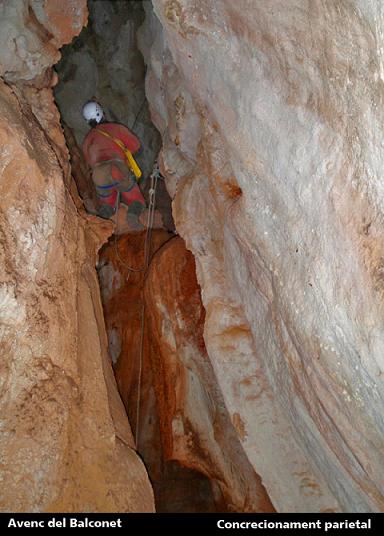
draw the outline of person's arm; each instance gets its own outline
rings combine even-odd
[[[84,158],[88,166],[89,166],[89,153],[88,155],[89,149],[90,137],[89,133],[88,133],[83,142],[82,146],[82,150]]]
[[[134,154],[138,152],[141,146],[139,139],[127,128],[123,126],[120,133],[120,137],[123,142],[132,154]]]

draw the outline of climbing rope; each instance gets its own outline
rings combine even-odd
[[[121,258],[118,249],[117,235],[119,230],[118,213],[120,202],[120,192],[118,192],[115,208],[116,220],[116,229],[114,241],[116,256],[118,260],[128,271],[125,281],[129,280],[131,273],[138,273],[143,272],[142,304],[140,322],[139,370],[138,373],[138,387],[136,411],[136,424],[135,435],[136,449],[138,449],[139,439],[140,404],[141,398],[143,358],[145,318],[144,284],[151,257],[151,251],[152,231],[155,211],[157,182],[160,177],[160,173],[158,167],[152,171],[151,177],[151,182],[149,192],[149,200],[147,218],[147,223],[144,247],[144,266],[140,268],[134,268],[128,265]],[[137,180],[141,177],[141,171],[137,165],[131,153],[120,141],[101,129],[97,131],[114,141],[124,152],[129,166],[132,170]],[[130,130],[134,130],[138,119],[144,107],[146,100],[145,95]]]
[[[117,240],[118,224],[118,219],[116,219],[115,247],[116,251],[116,256],[119,261],[128,271],[128,275],[126,279],[128,282],[131,272],[144,272],[143,283],[144,283],[147,271],[150,263],[151,256],[152,231],[153,227],[156,201],[157,184],[159,176],[159,172],[153,172],[150,177],[151,181],[149,192],[149,198],[146,231],[144,246],[144,267],[137,269],[130,267],[122,260],[118,252]],[[138,450],[139,438],[140,405],[141,397],[142,377],[143,359],[145,320],[145,312],[144,285],[142,291],[142,304],[140,322],[139,364],[138,377],[138,387],[136,411],[136,421],[135,438],[136,448]],[[118,212],[120,199],[120,191],[117,196],[116,207],[116,216]]]
[[[151,254],[152,232],[153,227],[156,196],[157,181],[158,179],[157,174],[151,174],[151,186],[149,192],[149,203],[147,221],[147,228],[144,251],[144,266],[145,270],[143,279],[141,321],[139,360],[138,385],[138,389],[136,413],[136,422],[135,437],[136,447],[138,450],[139,440],[140,405],[141,397],[142,373],[144,341],[145,315],[144,284],[147,271],[149,266]]]
[[[116,231],[114,237],[116,257],[123,266],[130,272],[145,272],[148,267],[150,259],[150,250],[148,246],[150,242],[152,234],[152,229],[154,221],[155,206],[156,198],[157,184],[160,172],[157,170],[150,175],[151,181],[149,192],[149,199],[147,219],[147,225],[144,249],[144,266],[140,268],[134,268],[130,266],[124,261],[121,258],[118,251],[117,239],[118,233],[118,220],[116,217]],[[116,200],[115,211],[116,216],[117,216],[120,203],[120,192],[119,192]],[[128,281],[130,273],[128,274],[127,281]]]
[[[147,99],[146,95],[145,95],[141,105],[139,109],[139,110],[136,115],[133,123],[130,129],[130,130],[134,131],[133,130],[140,115],[143,109],[145,103]]]

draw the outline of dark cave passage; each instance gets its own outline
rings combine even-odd
[[[88,0],[89,16],[88,24],[71,44],[62,48],[62,59],[55,67],[60,81],[55,90],[55,98],[59,108],[71,159],[72,174],[85,207],[91,213],[95,213],[97,202],[91,171],[82,154],[82,142],[89,128],[82,115],[83,104],[94,98],[103,108],[107,120],[125,125],[140,139],[141,149],[137,161],[143,174],[139,184],[147,203],[149,199],[150,175],[160,149],[160,136],[151,121],[145,93],[145,65],[137,44],[137,32],[145,17],[142,2]],[[184,466],[176,460],[166,460],[163,453],[161,432],[151,367],[147,352],[144,356],[144,376],[139,380],[138,363],[140,356],[140,331],[143,296],[143,273],[129,272],[122,277],[128,265],[138,268],[144,264],[145,232],[127,231],[120,208],[114,234],[102,249],[98,268],[111,358],[118,386],[133,432],[137,436],[138,385],[140,381],[140,438],[136,447],[148,470],[155,494],[157,512],[211,512],[224,505],[216,486],[214,496],[210,479],[202,473]],[[171,201],[162,179],[157,181],[156,209],[162,216],[162,230],[152,230],[150,257],[166,241],[174,237],[175,229],[172,217]],[[116,286],[116,274],[120,274],[119,282]],[[146,340],[146,348],[152,343]]]
[[[62,58],[55,68],[59,76],[59,82],[54,91],[70,151],[73,175],[86,208],[91,212],[95,212],[95,190],[89,173],[82,157],[81,145],[90,128],[83,117],[82,110],[85,103],[94,98],[103,108],[107,122],[118,123],[128,127],[140,141],[140,151],[137,159],[143,174],[139,185],[148,203],[149,177],[153,169],[161,146],[160,135],[151,120],[145,93],[145,65],[137,43],[137,33],[145,17],[142,2],[89,0],[89,23],[74,41],[62,49]],[[159,180],[156,197],[157,209],[161,214],[164,228],[170,231],[174,230],[169,196],[163,182]],[[123,215],[118,219],[121,228],[118,233],[125,232]]]

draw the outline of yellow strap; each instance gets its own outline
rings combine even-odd
[[[129,166],[133,172],[138,181],[142,175],[142,173],[134,158],[132,154],[122,141],[114,137],[105,131],[98,128],[95,130],[111,140],[122,149],[127,159]]]

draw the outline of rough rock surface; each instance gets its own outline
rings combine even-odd
[[[80,212],[65,184],[63,170],[41,126],[33,115],[27,102],[17,98],[8,87],[1,84],[1,199],[2,265],[6,267],[1,278],[2,418],[1,452],[2,456],[2,491],[0,505],[2,510],[31,511],[54,510],[70,511],[151,510],[152,496],[144,467],[132,449],[133,441],[126,416],[117,393],[107,354],[106,339],[96,274],[94,267],[97,250],[110,232],[110,226],[87,220],[85,214]]]
[[[145,462],[154,486],[157,508],[163,511],[206,511],[210,508],[233,511],[274,511],[259,479],[246,457],[235,431],[242,425],[236,418],[231,422],[207,355],[203,338],[204,311],[196,278],[194,260],[181,238],[169,239],[169,234],[157,230],[153,236],[153,251],[157,250],[145,280],[145,315],[140,395],[138,393],[141,318],[144,276],[143,272],[130,272],[128,266],[136,270],[143,266],[145,233],[122,236],[115,244],[113,239],[102,249],[99,271],[110,351],[120,392],[133,427],[136,431],[138,395],[140,398],[138,449]],[[209,501],[212,491],[204,490],[202,475],[212,484],[214,495]]]
[[[195,257],[205,310],[204,341],[223,396],[246,453],[278,511],[379,511],[384,509],[383,450],[383,256],[384,193],[382,184],[383,154],[383,56],[384,14],[381,2],[367,1],[333,2],[294,0],[220,0],[153,0],[156,16],[146,2],[147,18],[141,36],[141,47],[148,65],[147,90],[152,116],[163,138],[162,166],[172,198],[176,227]]]
[[[59,49],[62,45],[71,41],[74,35],[79,33],[86,22],[88,13],[86,0],[24,0],[0,1],[0,74],[6,81],[15,82],[22,80],[28,81],[36,78],[43,79],[45,71],[60,59]]]
[[[1,447],[2,479],[0,510],[27,511],[130,511],[151,510],[153,504],[151,489],[144,467],[132,448],[134,444],[124,409],[118,396],[107,353],[107,343],[95,266],[97,250],[111,231],[110,226],[87,218],[78,208],[65,184],[63,169],[42,127],[33,114],[27,100],[2,83],[0,89],[1,125],[1,263],[4,268],[1,276],[0,291],[2,373],[1,400]]]
[[[96,189],[92,180],[91,170],[85,161],[81,147],[78,144],[71,129],[62,121],[62,125],[69,154],[72,174],[78,192],[88,213],[97,214],[97,200]]]
[[[48,86],[40,89],[30,85],[10,86],[0,80],[0,261],[2,268],[0,276],[0,347],[1,351],[0,402],[0,461],[1,465],[0,510],[28,512],[53,511],[153,511],[153,492],[145,468],[134,450],[134,442],[124,408],[118,393],[107,353],[107,340],[95,266],[97,251],[110,234],[112,225],[85,214],[71,177],[68,154],[51,90],[51,73],[36,82]],[[33,31],[25,18],[26,2],[0,2],[1,71],[9,80],[34,78],[57,58],[57,48],[81,28],[86,17],[85,2],[29,2],[29,17],[33,16]],[[9,47],[13,34],[21,31],[27,41],[21,40],[28,49],[21,58]],[[40,41],[44,27],[56,35]]]
[[[109,353],[114,366],[116,378],[121,396],[127,410],[132,428],[136,429],[136,411],[138,370],[140,343],[142,296],[144,277],[144,250],[145,232],[122,235],[117,241],[114,236],[101,250],[98,268],[109,346]],[[152,238],[152,250],[155,251],[171,237],[166,231],[154,231]],[[149,355],[150,342],[145,336],[145,356]],[[146,382],[149,372],[143,375],[144,382]],[[143,395],[143,400],[149,399],[150,395]]]
[[[175,461],[168,461],[164,459],[153,373],[151,364],[153,360],[152,353],[159,350],[153,346],[153,335],[148,329],[148,312],[145,316],[140,393],[138,388],[139,380],[141,317],[142,312],[144,275],[143,271],[129,272],[128,267],[138,270],[144,266],[144,247],[145,233],[132,233],[121,237],[115,242],[113,238],[100,252],[99,274],[109,346],[109,352],[114,364],[114,370],[120,394],[124,403],[137,440],[137,449],[145,463],[153,486],[157,512],[203,512],[216,511],[216,502],[213,496],[209,480],[200,473],[181,466]],[[152,250],[156,251],[171,236],[163,231],[154,231],[152,238]],[[139,431],[135,428],[139,420]],[[140,397],[139,411],[137,404]]]
[[[227,510],[241,512],[266,512],[274,510],[258,476],[246,458],[239,439],[242,423],[236,414],[231,422],[206,351],[203,335],[205,312],[201,302],[200,289],[196,280],[194,259],[181,238],[177,237],[167,242],[154,257],[145,285],[145,299],[149,333],[155,348],[150,354],[157,402],[163,451],[165,460],[177,460],[182,465],[197,470],[209,478]]]

